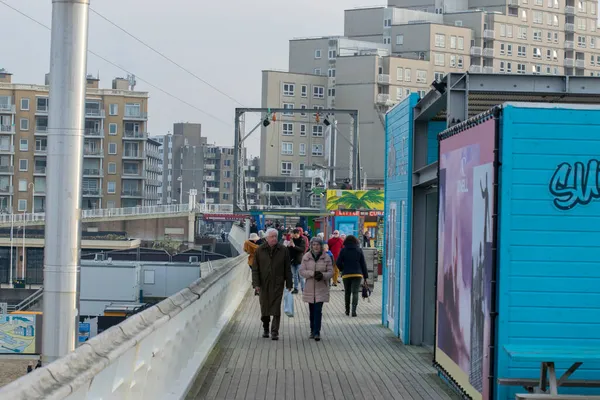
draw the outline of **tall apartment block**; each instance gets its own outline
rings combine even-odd
[[[89,76],[87,80],[87,94],[85,108],[83,183],[82,207],[86,209],[124,207],[132,207],[150,204],[154,200],[145,198],[146,190],[146,166],[148,162],[145,153],[147,137],[146,129],[147,121],[148,93],[131,91],[127,80],[118,78],[112,81],[112,89],[99,89],[99,80]],[[0,69],[0,210],[4,212],[45,212],[47,138],[48,134],[49,87],[45,85],[19,84],[12,83],[12,74]]]
[[[205,184],[204,197],[207,204],[233,204],[233,183],[234,147],[225,147],[213,145],[205,145],[203,149],[204,165],[204,178]]]
[[[151,139],[160,144],[159,153],[160,151],[158,162],[158,168],[160,172],[158,176],[159,184],[157,188],[157,193],[158,197],[157,201],[157,205],[163,205],[163,187],[164,177],[163,173],[165,164],[165,157],[166,153],[164,150],[165,140],[167,137],[167,135],[159,135],[151,137]]]
[[[246,165],[244,166],[245,186],[245,192],[247,203],[249,207],[260,205],[259,173],[260,167],[260,159],[257,157],[246,160]]]
[[[150,206],[159,204],[159,199],[161,199],[159,191],[162,185],[162,172],[163,168],[162,164],[163,160],[162,143],[152,138],[148,138],[145,145],[146,164],[145,165],[146,182],[144,196],[144,205]]]

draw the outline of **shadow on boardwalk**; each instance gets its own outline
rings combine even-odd
[[[295,298],[295,318],[288,318],[283,314],[279,342],[262,338],[258,298],[249,294],[245,299],[210,355],[205,366],[198,375],[188,395],[186,400],[201,399],[293,399],[297,400],[312,399],[424,399],[459,399],[440,379],[431,365],[431,353],[423,348],[403,345],[390,331],[381,326],[381,284],[377,284],[371,302],[360,300],[357,319],[344,315],[344,292],[332,286],[331,302],[324,306],[324,312],[321,343],[308,339],[309,329],[308,306],[302,302],[300,293]]]

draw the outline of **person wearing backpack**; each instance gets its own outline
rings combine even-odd
[[[358,240],[354,235],[348,235],[344,241],[344,245],[335,263],[342,273],[342,279],[344,284],[345,294],[345,314],[350,316],[350,304],[352,299],[352,317],[357,317],[357,309],[359,298],[359,293],[362,279],[367,280],[368,276],[366,261]]]

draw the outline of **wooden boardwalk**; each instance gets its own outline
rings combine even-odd
[[[301,301],[301,294],[295,295],[295,318],[289,318],[282,314],[279,342],[262,338],[262,329],[258,299],[249,293],[208,358],[206,365],[199,373],[186,399],[246,399],[301,400],[338,399],[342,400],[359,399],[459,399],[440,379],[431,365],[432,354],[424,348],[403,345],[389,330],[381,326],[381,283],[376,286],[370,303],[361,299],[358,308],[358,317],[352,318],[344,314],[344,293],[339,286],[332,288],[331,302],[324,306],[323,324],[320,343],[309,339],[309,321],[307,305]]]

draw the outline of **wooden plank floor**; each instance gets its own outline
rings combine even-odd
[[[459,399],[440,379],[431,365],[431,354],[424,348],[403,345],[389,330],[381,326],[381,284],[377,283],[371,302],[360,300],[358,308],[358,318],[347,317],[344,313],[344,294],[340,286],[332,288],[330,303],[325,304],[321,336],[322,340],[318,342],[308,339],[309,329],[308,306],[302,302],[300,294],[295,295],[295,318],[289,318],[282,314],[279,342],[263,338],[258,299],[249,293],[208,358],[206,365],[199,373],[186,399],[248,399],[287,399],[303,400],[338,399],[342,400],[359,399]]]

